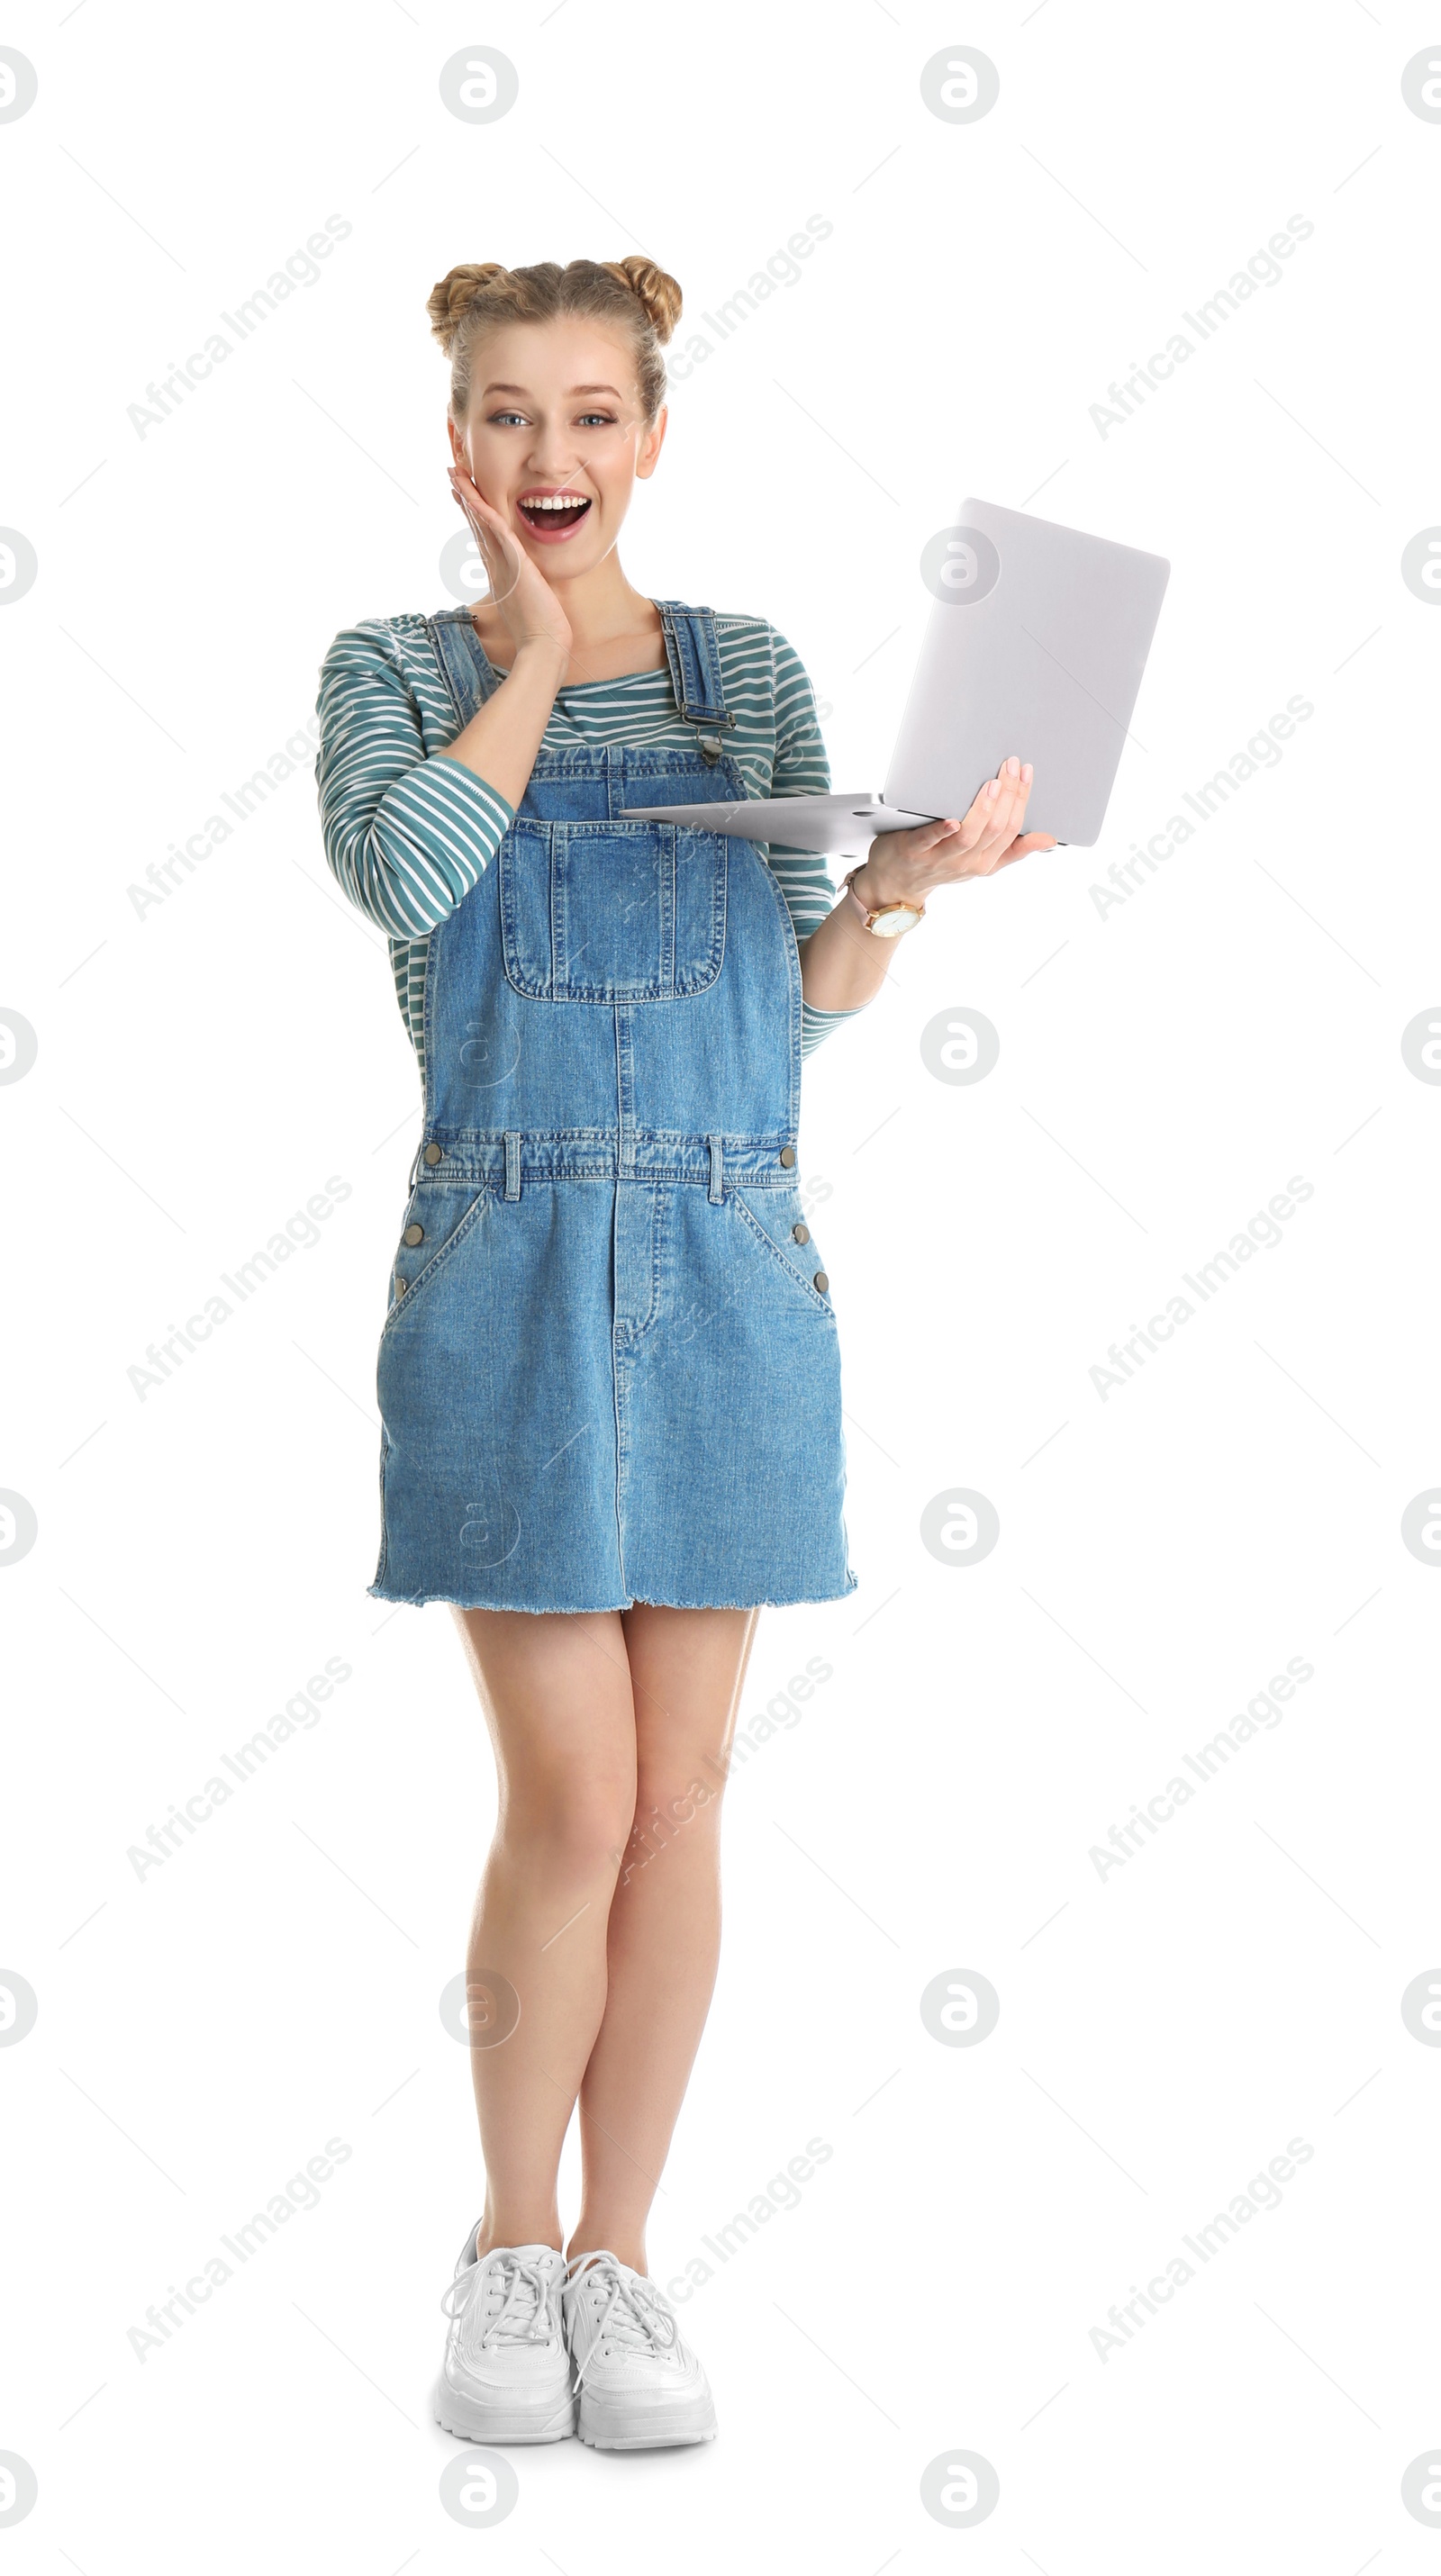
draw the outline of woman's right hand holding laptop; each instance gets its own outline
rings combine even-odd
[[[989,874],[1035,851],[1056,848],[1056,840],[1046,833],[1021,834],[1032,780],[1032,765],[1012,756],[982,789],[964,818],[947,818],[874,838],[865,864],[851,880],[859,899],[873,908],[893,902],[918,903],[933,889],[948,882]]]
[[[886,932],[914,926],[914,917],[935,887],[988,874],[1033,852],[1058,846],[1052,834],[1021,832],[1032,781],[1032,765],[1012,756],[980,792],[964,818],[945,818],[873,838],[866,861],[847,879],[852,899],[840,902],[801,948],[803,998],[822,1011],[846,1011],[864,1006],[880,987],[897,940]],[[911,908],[877,924],[874,917],[897,905]]]

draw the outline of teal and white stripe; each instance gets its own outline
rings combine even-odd
[[[349,899],[386,932],[400,1010],[423,1070],[423,999],[430,932],[463,900],[493,856],[515,812],[497,790],[442,752],[427,756],[426,740],[454,738],[455,714],[419,615],[365,621],[336,635],[323,661],[317,707],[321,728],[317,781],[326,859]],[[715,620],[727,706],[738,718],[726,742],[753,796],[825,793],[831,780],[809,678],[790,644],[761,618],[719,614]],[[695,729],[679,718],[667,668],[561,690],[543,736],[546,750],[614,744],[669,747],[693,744]],[[771,844],[767,852],[799,941],[819,926],[833,906],[835,891],[824,856]],[[802,1051],[808,1053],[850,1012],[821,1011],[803,1004]]]

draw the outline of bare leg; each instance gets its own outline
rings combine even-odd
[[[621,1615],[632,1685],[637,1766],[634,1821],[609,1915],[609,1985],[602,2019],[581,2087],[583,2206],[566,2251],[573,2255],[605,2247],[642,2273],[646,2270],[645,2225],[704,2025],[715,1981],[720,1927],[718,1812],[741,1687],[759,1616],[756,1610],[696,1610],[638,1603]]]
[[[556,2179],[563,2141],[606,2003],[608,1913],[636,1802],[636,1735],[631,1678],[621,1614],[551,1614],[456,1610],[491,1735],[500,1785],[497,1830],[475,1906],[467,1972],[472,2001],[473,2074],[488,2187],[478,2249],[529,2243],[562,2244]],[[478,1989],[502,1996],[501,2014],[489,2030],[475,2027]],[[506,2037],[503,1990],[490,1980],[504,1980],[520,2001],[520,2019]]]

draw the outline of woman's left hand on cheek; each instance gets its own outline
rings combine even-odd
[[[880,835],[871,844],[866,867],[867,889],[883,883],[888,891],[876,901],[902,899],[951,881],[994,874],[998,869],[1036,851],[1054,849],[1058,842],[1048,833],[1021,834],[1033,770],[1012,757],[979,794],[964,819],[944,818],[906,831]]]

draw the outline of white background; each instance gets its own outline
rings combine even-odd
[[[1141,6],[501,6],[109,7],[15,13],[39,97],[0,137],[15,387],[0,516],[34,545],[38,578],[0,617],[11,768],[23,782],[1,1003],[39,1033],[35,1070],[0,1093],[8,1166],[6,1487],[34,1507],[39,1539],[2,1572],[13,1671],[3,1964],[39,1997],[34,2031],[0,2055],[13,2148],[5,2220],[13,2322],[0,2432],[40,2490],[3,2542],[16,2569],[494,2566],[915,2569],[1433,2568],[1441,2541],[1402,2504],[1403,2471],[1441,2437],[1434,2202],[1441,2054],[1403,2026],[1401,1993],[1437,1964],[1435,1570],[1402,1545],[1401,1514],[1437,1474],[1435,1088],[1405,1066],[1400,1034],[1441,990],[1431,757],[1441,616],[1401,578],[1402,549],[1438,520],[1433,352],[1438,127],[1407,107],[1401,73],[1436,28],[1393,0],[1161,12]],[[369,1601],[377,1538],[374,1351],[420,1103],[382,944],[326,874],[308,767],[149,910],[128,892],[309,718],[328,640],[355,618],[446,604],[445,370],[423,304],[453,262],[652,252],[685,288],[683,339],[815,214],[832,235],[674,391],[667,451],[626,535],[639,587],[771,617],[814,675],[838,785],[878,785],[926,612],[919,552],[968,490],[1168,555],[1171,585],[1103,839],[937,898],[874,1006],[807,1062],[801,1157],[844,1339],[854,1597],[763,1617],[743,1725],[814,1656],[833,1676],[735,1778],[727,1821],[727,1945],[713,2016],[650,2234],[664,2282],[816,2138],[831,2157],[685,2308],[722,2414],[715,2445],[646,2458],[518,2450],[515,2509],[475,2536],[440,2501],[451,2444],[429,2419],[442,2289],[482,2191],[464,2050],[441,2025],[493,1812],[492,1768],[449,1616]],[[142,1882],[126,1852],[333,1657],[352,1675],[271,1765]],[[352,1193],[273,1279],[143,1401],[127,1372],[334,1175]],[[352,2150],[308,2209],[142,2361],[127,2335],[333,2137]],[[1296,1657],[1314,1676],[1152,1840],[1103,1879],[1088,1853]],[[138,435],[128,410],[335,213],[351,235],[172,415]],[[1298,1174],[1314,1193],[1172,1340],[1103,1400],[1089,1372]],[[1103,915],[1089,891],[1297,695],[1315,712],[1178,854]],[[1091,410],[1297,214],[1314,233],[1159,389],[1103,434]],[[1297,2138],[1314,2151],[1267,2210],[1104,2358],[1091,2334]],[[1001,1537],[983,1563],[939,1563],[919,1537],[925,1505],[960,1486],[990,1498]],[[967,1968],[997,1989],[1000,2021],[978,2046],[939,2045],[918,2009],[930,1980]],[[440,67],[476,41],[511,59],[519,100],[486,127],[447,111]],[[995,63],[999,102],[969,126],[930,112],[922,67],[959,41]],[[970,1009],[1001,1033],[996,1070],[972,1087],[927,1072],[920,1030]],[[995,2512],[955,2531],[924,2509],[923,2471],[962,2449],[994,2465]]]

